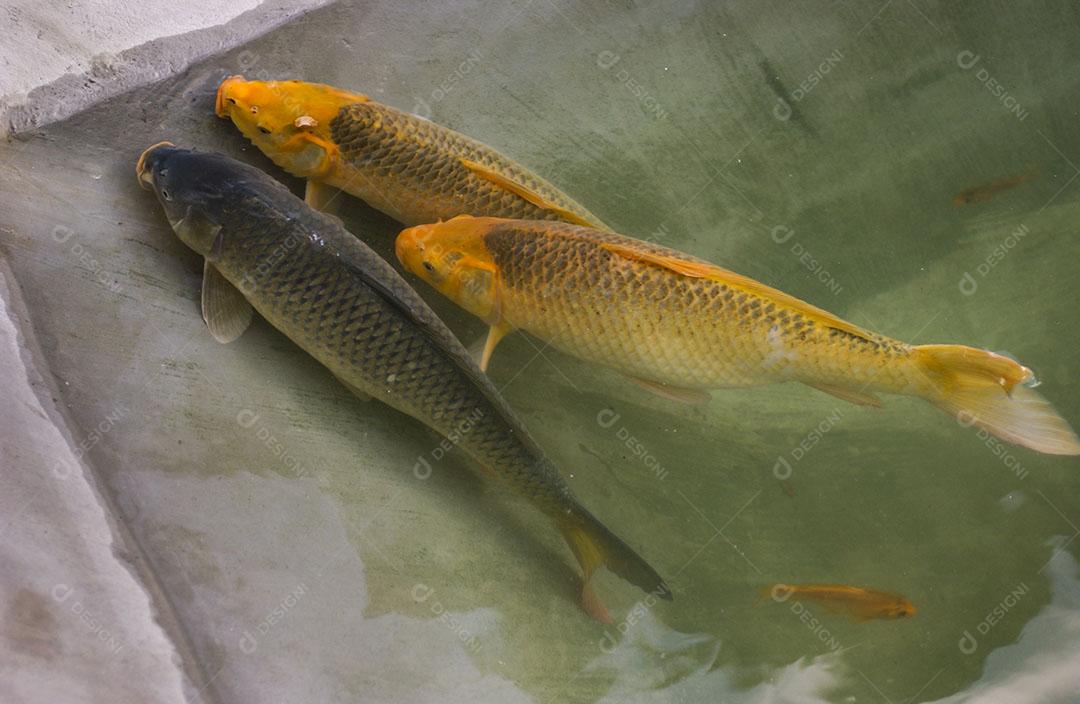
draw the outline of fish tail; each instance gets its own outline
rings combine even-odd
[[[621,578],[647,592],[668,601],[673,599],[672,593],[658,573],[638,554],[585,509],[577,507],[561,515],[558,521],[558,527],[582,568],[584,581],[582,596],[582,607],[598,620],[610,623],[610,617],[590,585],[591,578],[598,567],[605,566]]]
[[[974,425],[1000,438],[1047,454],[1080,455],[1080,439],[1065,420],[1055,411],[1051,404],[1032,388],[1036,383],[1033,371],[1007,357],[987,351],[960,345],[923,345],[913,348],[913,359],[924,380],[930,382],[924,394],[928,400],[954,416],[964,425]]]

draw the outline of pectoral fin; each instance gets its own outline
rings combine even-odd
[[[490,326],[485,344],[478,362],[480,370],[486,372],[490,359],[495,348],[504,336],[513,330],[512,326],[501,321]]]
[[[848,389],[842,387],[823,384],[808,383],[809,386],[823,392],[857,405],[879,408],[883,405],[879,398],[872,394]]]
[[[283,149],[293,152],[293,160],[296,175],[306,175],[310,178],[323,179],[329,176],[335,168],[340,151],[337,145],[331,141],[306,131],[300,131],[283,145]]]
[[[214,338],[221,343],[229,343],[238,338],[250,324],[253,314],[253,309],[241,292],[237,289],[208,261],[204,261],[204,270],[201,297],[202,316]]]
[[[710,394],[705,391],[668,385],[660,382],[634,377],[628,377],[641,387],[657,395],[669,400],[694,405],[700,405],[708,403],[711,399]]]
[[[341,193],[340,189],[330,186],[324,182],[309,178],[306,182],[304,199],[307,204],[314,209],[323,212],[332,214],[336,211],[330,205],[337,197]]]
[[[601,224],[590,221],[578,214],[551,202],[538,193],[502,174],[484,165],[477,162],[461,158],[460,162],[477,176],[511,192],[538,207],[556,214],[565,221],[580,225],[597,228],[603,228]]]

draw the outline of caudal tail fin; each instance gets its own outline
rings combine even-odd
[[[914,359],[923,375],[933,384],[927,395],[928,400],[953,415],[964,425],[974,425],[1005,440],[1048,454],[1080,455],[1080,439],[1068,424],[1041,395],[1034,391],[1035,379],[1031,370],[1006,357],[987,351],[960,345],[922,345],[913,349]]]
[[[582,568],[584,581],[582,593],[582,607],[593,617],[602,622],[611,623],[611,618],[603,604],[592,590],[590,582],[595,570],[602,564],[624,580],[655,596],[669,601],[673,599],[672,593],[657,572],[640,556],[585,509],[578,507],[559,518],[558,527]]]

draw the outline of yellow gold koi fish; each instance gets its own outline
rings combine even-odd
[[[565,352],[616,369],[661,395],[688,401],[708,400],[704,390],[798,381],[859,405],[880,406],[876,391],[922,397],[968,425],[975,425],[1001,438],[1049,454],[1080,455],[1080,439],[1046,400],[1033,390],[1033,371],[1006,357],[984,350],[953,344],[910,345],[863,329],[767,285],[680,252],[613,233],[569,224],[461,216],[445,222],[408,228],[397,237],[396,252],[404,267],[492,326],[480,365],[485,368],[498,341],[511,330],[521,328]]]

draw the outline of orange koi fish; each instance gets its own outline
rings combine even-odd
[[[964,190],[955,196],[952,202],[957,208],[969,204],[987,202],[1001,192],[1015,187],[1026,182],[1033,180],[1038,176],[1037,172],[1033,171],[1015,177],[997,180],[990,183]]]
[[[397,237],[396,252],[404,267],[491,326],[480,364],[484,369],[501,337],[515,329],[523,329],[566,353],[614,368],[658,394],[684,401],[705,401],[708,389],[797,381],[858,405],[879,406],[878,392],[919,396],[956,417],[963,425],[974,425],[1009,441],[1049,454],[1080,455],[1080,438],[1036,390],[1032,370],[994,352],[953,344],[911,345],[871,332],[766,285],[678,251],[604,231],[570,224],[461,216],[445,222],[408,228]]]
[[[906,597],[878,590],[844,585],[799,585],[775,584],[764,588],[761,593],[761,600],[770,599],[780,602],[785,602],[792,598],[798,601],[812,601],[822,604],[827,611],[834,613],[846,613],[857,620],[862,621],[873,619],[895,619],[913,617],[918,610]]]
[[[606,228],[596,216],[545,180],[486,145],[423,118],[381,104],[364,95],[321,84],[298,81],[248,81],[238,75],[223,80],[216,95],[216,115],[230,119],[251,142],[288,173],[307,179],[307,202],[320,210],[330,198],[334,188],[347,192],[406,225],[437,221],[463,214],[564,221]]]

